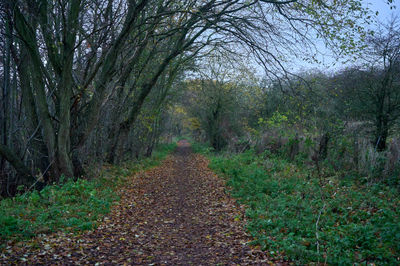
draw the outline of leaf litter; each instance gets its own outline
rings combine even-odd
[[[279,259],[271,259],[261,250],[247,245],[253,240],[245,231],[245,208],[236,203],[227,193],[224,180],[213,173],[208,167],[208,160],[201,155],[192,153],[188,142],[181,140],[175,153],[171,155],[159,166],[131,176],[119,191],[121,199],[103,219],[97,229],[76,234],[62,232],[40,236],[26,242],[9,243],[0,256],[0,264],[83,264],[102,265],[106,264],[133,265],[283,265],[289,264]]]

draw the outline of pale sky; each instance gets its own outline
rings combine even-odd
[[[400,16],[400,0],[393,0],[391,4],[388,4],[388,0],[362,0],[365,6],[369,8],[374,14],[378,11],[378,14],[376,18],[378,22],[382,23],[386,23],[390,21],[390,19],[394,16]],[[339,63],[332,67],[329,67],[329,70],[335,70],[344,68],[353,64],[355,64],[352,62],[348,62],[350,63],[344,64]],[[373,31],[375,27],[376,29],[376,24],[371,24],[371,28]],[[327,59],[327,61],[330,61],[334,59],[332,59]]]
[[[388,0],[363,0],[363,1],[367,7],[368,6],[371,10],[379,12],[378,16],[378,20],[382,22],[387,22],[387,20],[391,18],[392,15],[399,15],[400,13],[400,1],[398,0],[393,0],[393,2],[391,5],[387,4]],[[392,6],[392,9],[389,8]],[[394,7],[398,6],[397,7],[397,8]]]
[[[354,64],[354,62],[350,62],[345,64],[339,61],[335,58],[333,56],[329,56],[330,53],[321,42],[321,43],[317,45],[319,50],[326,55],[322,56],[318,56],[318,59],[323,62],[322,64],[302,62],[302,61],[293,60],[292,63],[291,69],[296,72],[306,71],[312,69],[317,69],[328,72],[345,68],[347,66]],[[400,17],[400,0],[393,0],[393,3],[389,5],[387,0],[362,0],[365,6],[369,8],[374,14],[378,11],[377,21],[384,23],[390,21],[391,17],[396,15]],[[372,31],[376,25],[371,24]]]

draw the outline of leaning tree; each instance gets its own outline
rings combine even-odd
[[[87,149],[96,137],[95,132],[106,118],[114,120],[108,123],[110,140],[106,145],[107,156],[112,161],[115,150],[135,126],[139,114],[151,92],[161,89],[160,79],[174,79],[174,68],[198,56],[203,56],[212,49],[245,50],[252,53],[271,75],[275,75],[287,54],[304,54],[305,49],[315,51],[314,37],[321,37],[329,45],[338,47],[347,53],[357,45],[357,35],[364,32],[362,26],[356,22],[367,14],[358,0],[315,1],[275,0],[213,0],[209,1],[135,0],[62,0],[58,1],[40,0],[3,0],[0,5],[2,19],[1,28],[1,47],[4,52],[1,59],[2,87],[2,112],[0,153],[2,157],[2,188],[8,186],[10,175],[15,176],[13,186],[24,183],[30,184],[43,177],[48,182],[57,181],[62,174],[67,178],[78,175],[86,158],[82,158],[82,149]],[[116,95],[121,95],[113,108],[104,110],[111,98],[115,99]],[[16,176],[10,171],[11,166],[16,170]]]

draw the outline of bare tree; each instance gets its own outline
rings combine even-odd
[[[363,31],[353,23],[366,14],[358,0],[323,1],[234,0],[191,1],[153,0],[62,0],[58,1],[38,0],[3,0],[1,4],[2,17],[7,18],[2,26],[2,59],[3,89],[2,110],[19,110],[18,114],[14,111],[13,116],[2,117],[2,138],[2,167],[9,163],[31,182],[33,176],[44,176],[46,181],[57,181],[62,174],[68,177],[80,175],[83,150],[97,147],[90,146],[102,130],[99,125],[111,126],[105,132],[111,140],[105,140],[110,159],[114,156],[114,150],[124,142],[137,124],[137,119],[147,100],[156,95],[163,95],[163,83],[167,88],[173,82],[180,65],[198,56],[204,56],[214,49],[232,50],[236,45],[254,54],[270,74],[277,67],[282,69],[283,56],[287,53],[298,53],[305,47],[313,47],[312,37],[317,33],[332,45],[338,42],[342,43],[342,49],[347,50],[354,46],[354,33]],[[22,134],[9,136],[10,141],[4,142],[4,137],[13,133],[9,125],[22,125],[14,129]],[[5,95],[11,95],[13,108],[5,108]],[[110,99],[118,106],[105,110]],[[10,77],[16,89],[10,94]],[[11,146],[13,142],[21,143],[15,149]],[[103,124],[105,117],[114,121]]]
[[[344,71],[341,75],[336,77],[344,89],[343,100],[348,107],[348,115],[352,116],[359,119],[372,122],[373,130],[373,143],[377,151],[382,151],[386,149],[386,142],[391,130],[400,117],[400,30],[400,26],[397,18],[393,18],[388,24],[380,26],[375,34],[367,39],[368,43],[365,66]]]

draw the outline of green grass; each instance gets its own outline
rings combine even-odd
[[[215,155],[208,153],[211,160],[210,166],[213,170],[227,179],[227,183],[231,188],[231,194],[248,207],[246,213],[249,219],[248,230],[256,240],[253,244],[259,245],[273,255],[279,254],[300,264],[309,263],[348,264],[369,262],[379,264],[400,264],[400,198],[398,190],[384,185],[366,185],[351,176],[345,177],[332,176],[323,178],[320,182],[312,168],[305,164],[293,163],[268,153],[257,155],[251,150],[237,155]],[[204,147],[196,150],[205,151]]]
[[[118,200],[118,196],[116,192],[116,188],[122,185],[126,181],[126,177],[136,172],[156,165],[170,153],[176,146],[176,144],[165,144],[158,147],[154,152],[152,157],[126,163],[120,166],[111,166],[104,169],[100,176],[91,180],[78,179],[77,181],[70,180],[62,185],[51,185],[47,186],[39,193],[38,191],[28,192],[13,198],[1,200],[0,205],[0,245],[6,241],[12,239],[19,240],[28,239],[42,233],[49,233],[59,231],[78,231],[89,230],[95,228],[102,217],[109,212],[114,202]]]

